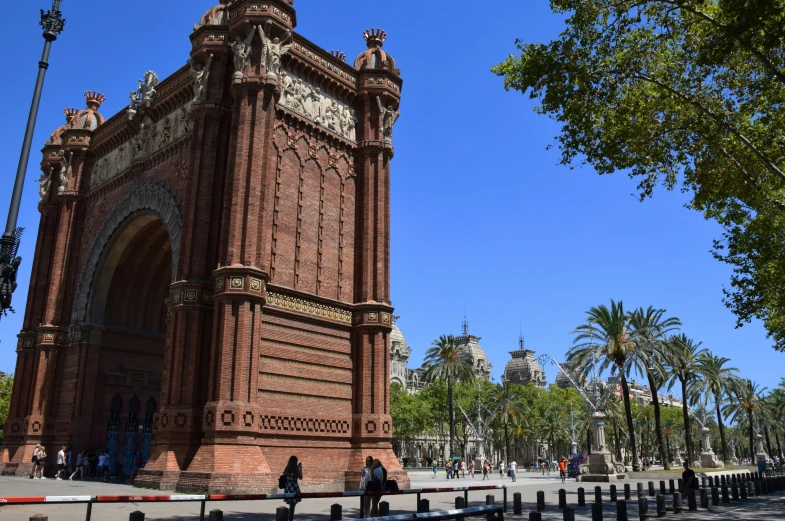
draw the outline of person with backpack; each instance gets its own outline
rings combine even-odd
[[[302,464],[294,454],[290,458],[279,480],[279,488],[283,488],[285,494],[295,494],[295,497],[283,499],[290,507],[290,520],[294,513],[295,507],[301,500],[300,496],[300,488],[297,480],[303,480]]]
[[[368,492],[368,486],[371,480],[371,469],[374,459],[372,456],[366,456],[365,465],[362,469],[361,473],[360,490]],[[371,496],[365,495],[363,498],[363,510],[360,517],[364,518],[369,514],[371,503]]]
[[[371,468],[371,478],[368,490],[376,493],[372,497],[371,517],[378,517],[378,506],[382,495],[379,493],[385,489],[385,483],[387,480],[387,471],[379,460],[375,459],[372,463]]]

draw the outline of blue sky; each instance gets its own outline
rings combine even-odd
[[[588,307],[620,298],[629,307],[655,305],[682,319],[684,331],[717,354],[731,358],[742,374],[771,389],[780,382],[785,354],[775,353],[758,322],[736,331],[734,317],[722,304],[722,286],[728,284],[731,269],[710,257],[711,240],[720,234],[719,226],[684,208],[685,195],[659,191],[653,200],[638,202],[634,182],[621,174],[600,177],[589,168],[572,170],[558,165],[558,152],[545,150],[558,129],[551,121],[532,112],[533,101],[517,92],[504,92],[501,80],[488,71],[515,49],[514,40],[546,41],[557,36],[564,21],[550,12],[547,0],[509,0],[482,3],[450,0],[371,2],[356,0],[296,0],[298,32],[324,48],[344,50],[350,61],[365,48],[361,32],[372,26],[387,30],[385,50],[395,57],[404,79],[402,115],[396,128],[392,183],[392,291],[399,323],[413,351],[411,367],[418,366],[431,341],[440,334],[459,333],[464,312],[490,358],[497,381],[522,328],[528,348],[562,359],[571,340],[570,331],[581,322]],[[20,287],[14,297],[18,314],[0,320],[0,371],[12,372],[15,364],[15,336],[20,330],[39,217],[36,207],[39,150],[52,131],[64,122],[63,107],[84,107],[83,91],[97,89],[108,97],[101,110],[107,118],[123,108],[142,73],[152,68],[163,79],[185,63],[190,47],[188,35],[202,13],[215,3],[211,0],[137,0],[130,11],[127,3],[109,1],[63,0],[66,29],[54,45],[34,141],[19,224],[27,228],[22,241]],[[0,139],[5,144],[0,160],[4,190],[0,194],[0,207],[5,215],[43,42],[38,24],[38,8],[47,7],[47,0],[32,0],[6,5],[7,39],[14,42],[14,52],[6,53],[2,94],[6,101]],[[557,370],[546,366],[550,382]]]

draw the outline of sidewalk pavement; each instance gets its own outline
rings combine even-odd
[[[595,484],[568,480],[563,486],[557,477],[530,473],[520,474],[516,483],[498,477],[498,473],[490,480],[473,479],[445,480],[443,474],[437,479],[421,476],[412,476],[412,488],[451,487],[506,484],[508,488],[509,511],[505,517],[514,521],[527,521],[529,512],[536,510],[536,493],[540,490],[545,492],[547,509],[543,513],[543,521],[562,521],[562,512],[557,508],[559,488],[567,490],[567,503],[576,508],[576,520],[591,520],[591,507],[576,507],[578,486],[586,488],[586,502],[593,501]],[[136,489],[126,485],[74,481],[38,480],[10,477],[0,477],[0,496],[89,495],[171,495],[167,492]],[[685,512],[677,518],[686,521],[710,520],[715,521],[765,521],[785,518],[785,496],[774,494],[692,513]],[[128,521],[130,513],[139,510],[146,514],[146,520],[195,521],[199,519],[200,503],[128,503],[124,504],[94,504],[92,519],[98,521]],[[86,505],[53,504],[49,505],[9,505],[0,507],[0,521],[27,521],[35,514],[47,515],[50,521],[79,521],[85,519]],[[207,502],[206,512],[217,509],[223,510],[226,521],[274,521],[276,508],[284,504],[280,499],[267,501]],[[360,498],[326,498],[322,499],[304,499],[296,508],[295,520],[300,521],[329,521],[330,504],[342,503],[344,519],[354,519],[359,516]],[[416,495],[401,495],[382,498],[389,502],[391,515],[416,512]],[[460,492],[422,495],[430,501],[431,511],[453,509],[456,496],[462,496]],[[485,504],[485,494],[493,494],[497,503],[502,502],[503,490],[469,492],[470,507]],[[609,484],[602,484],[605,520],[615,520],[615,505],[609,502]],[[512,516],[514,492],[522,493],[523,516]],[[636,481],[631,481],[634,500],[628,502],[629,519],[637,519]],[[649,508],[653,519],[656,515],[654,501],[651,497]],[[622,498],[624,481],[616,484]]]

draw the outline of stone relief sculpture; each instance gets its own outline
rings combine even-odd
[[[98,160],[92,171],[91,182],[91,188],[99,186],[105,182],[112,179],[129,168],[132,161],[142,159],[159,151],[174,143],[191,132],[192,128],[190,104],[186,104],[165,116],[155,123],[148,119],[140,126],[139,134]]]
[[[193,102],[198,103],[203,102],[207,92],[207,85],[209,80],[211,64],[214,56],[210,54],[205,64],[198,67],[192,60],[191,65],[191,73],[194,78],[194,95]]]
[[[258,30],[262,39],[262,50],[265,60],[265,65],[268,77],[279,77],[280,73],[281,59],[292,47],[293,43],[286,45],[283,43],[289,40],[292,34],[288,28],[286,35],[282,41],[277,37],[271,40],[264,32],[263,27],[259,25]]]
[[[73,156],[73,153],[68,154],[63,150],[59,150],[60,162],[60,185],[57,192],[63,192],[66,188],[68,184],[68,178],[70,174],[71,170],[71,164]]]
[[[394,126],[401,114],[400,110],[394,110],[391,104],[386,109],[383,105],[381,99],[377,95],[377,100],[382,120],[382,131],[385,142],[392,143],[392,134]]]
[[[235,41],[229,45],[234,55],[234,64],[235,68],[234,79],[242,79],[252,53],[252,41],[256,31],[256,27],[252,26],[251,30],[244,40],[238,35]]]
[[[307,118],[352,142],[356,140],[356,126],[357,120],[355,111],[344,104],[323,93],[320,88],[311,85],[289,72],[283,71],[279,74],[281,78],[281,97],[279,103],[283,106]]]
[[[51,166],[47,166],[48,171],[43,173],[42,174],[38,181],[40,183],[39,190],[39,195],[40,197],[39,204],[44,202],[48,194],[51,181],[51,176],[53,172],[54,168]]]
[[[154,71],[146,71],[143,76],[143,79],[138,80],[137,90],[131,92],[129,96],[130,102],[128,112],[135,114],[139,105],[145,102],[151,103],[155,100],[156,92],[155,87],[159,84],[159,79],[157,75]]]

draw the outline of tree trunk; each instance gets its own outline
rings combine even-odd
[[[719,431],[721,440],[721,444],[722,454],[723,461],[728,461],[727,447],[725,435],[725,431],[722,417],[720,404],[721,400],[719,395],[715,394],[716,409],[718,424]]]
[[[687,452],[687,458],[691,464],[695,461],[693,458],[693,453],[694,449],[692,441],[692,435],[690,426],[688,398],[687,393],[687,384],[686,379],[682,380],[680,379],[682,388],[683,408],[683,418],[685,430],[685,437]]]
[[[658,395],[658,389],[655,381],[650,374],[647,373],[652,396],[652,402],[654,410],[656,436],[657,440],[660,458],[664,466],[664,470],[670,470],[670,464],[666,457],[666,447],[664,441],[664,433],[661,421],[661,413]]]
[[[755,462],[754,433],[753,416],[752,411],[748,411],[749,429],[749,435],[750,457],[751,463],[754,464]]]
[[[772,447],[769,435],[769,431],[768,427],[764,427],[764,434],[766,442],[767,452],[769,456],[771,456],[773,452],[773,447]]]
[[[454,448],[455,426],[454,416],[453,393],[453,388],[452,379],[448,377],[447,381],[448,387],[448,401],[449,421],[450,425],[449,442],[449,460],[451,463],[454,453]]]
[[[775,435],[777,444],[778,452],[779,452],[778,456],[782,459],[784,452],[783,454],[782,447],[780,441],[780,437],[779,432],[775,431]]]
[[[507,412],[505,411],[504,425],[505,443],[505,460],[508,464],[510,461],[510,447],[508,429],[508,421]]]
[[[634,429],[634,425],[632,417],[630,400],[629,395],[629,389],[627,381],[622,368],[620,368],[620,373],[623,394],[623,398],[625,409],[626,420],[629,431],[629,435],[632,457],[632,461],[633,471],[639,471],[640,469],[637,451]]]

